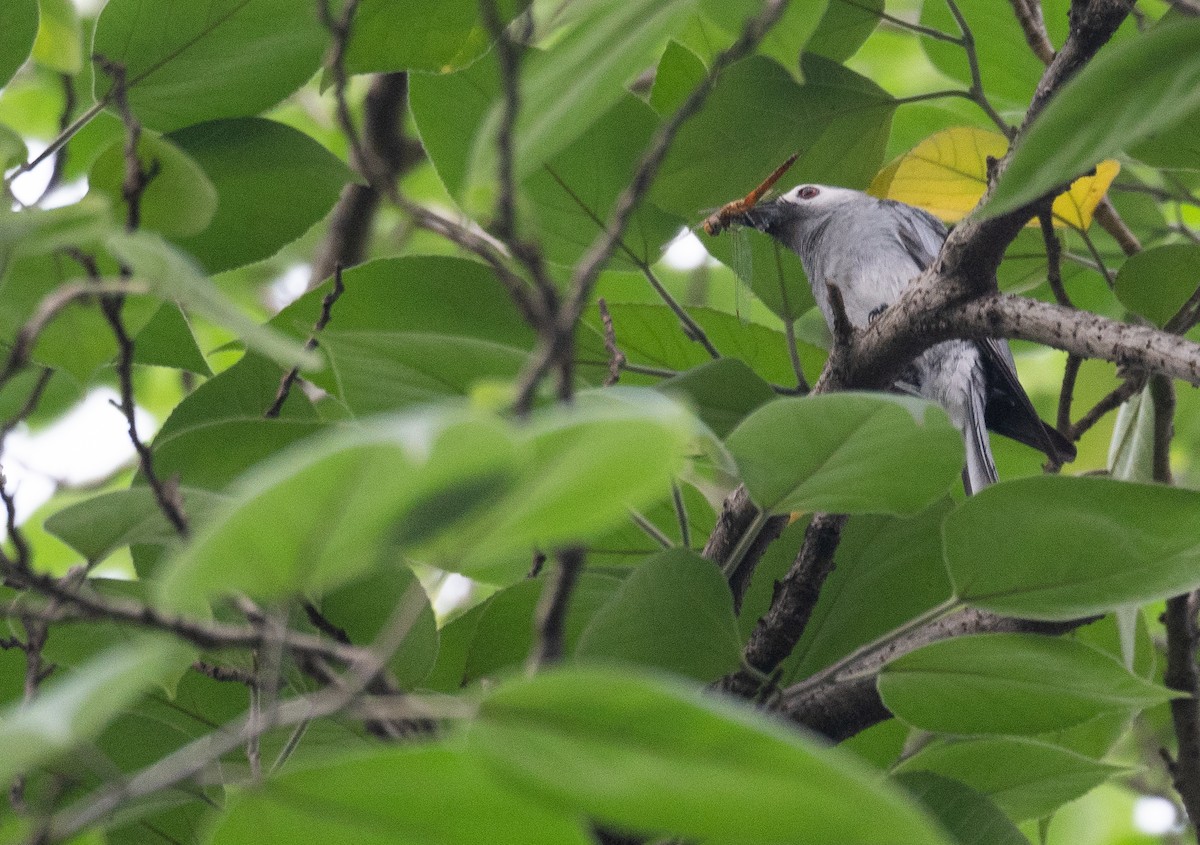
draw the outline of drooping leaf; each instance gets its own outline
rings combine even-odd
[[[929,772],[959,781],[991,799],[1016,822],[1041,817],[1056,810],[1061,804],[1079,797],[1122,771],[1121,767],[1094,760],[1046,742],[1016,737],[994,737],[934,742],[896,766],[896,773]]]
[[[232,800],[228,809],[216,816],[208,845],[233,845],[250,841],[267,845],[283,845],[299,841],[387,845],[585,845],[590,839],[577,816],[522,797],[517,791],[495,782],[478,759],[446,744],[369,749],[293,768],[270,778],[260,789],[243,791]]]
[[[1165,244],[1147,249],[1132,256],[1122,264],[1117,274],[1116,293],[1122,304],[1161,327],[1186,303],[1200,285],[1200,244]]]
[[[750,709],[717,700],[676,682],[596,668],[551,671],[503,685],[486,699],[468,735],[470,749],[488,759],[500,779],[533,795],[622,828],[739,843],[817,843],[840,842],[934,845],[946,841],[936,825],[855,760],[836,749],[822,747]]]
[[[940,408],[916,399],[872,394],[839,393],[800,398],[777,399],[756,411],[728,436],[728,442],[751,496],[759,507],[775,513],[805,510],[824,510],[833,512],[915,514],[942,496],[960,476],[963,458],[961,437]]]
[[[105,5],[96,24],[93,52],[124,66],[130,106],[143,124],[163,132],[214,119],[255,115],[274,105],[311,78],[318,68],[329,38],[311,6],[291,0],[217,0],[207,3],[160,3],[155,0],[112,0]],[[112,81],[103,73],[96,74],[96,98],[109,98]],[[230,136],[239,133],[237,124],[225,127]]]
[[[665,670],[701,681],[712,681],[738,666],[741,649],[730,589],[717,566],[688,550],[672,549],[656,555],[629,574],[611,599],[595,613],[580,639],[575,655],[581,658],[612,659]]]
[[[488,46],[487,32],[478,24],[479,6],[470,0],[402,0],[365,0],[357,7],[345,56],[347,70],[353,73],[384,72],[407,70],[446,72],[467,64]]]
[[[38,29],[39,13],[37,0],[12,0],[0,7],[0,86],[5,85],[30,55]]]
[[[1077,641],[1056,637],[1016,634],[989,634],[959,637],[936,642],[889,662],[879,676],[879,691],[889,710],[910,724],[938,733],[1035,735],[1076,725],[1107,711],[1137,711],[1166,701],[1178,695],[1128,672],[1117,660]]]
[[[1107,157],[1120,152],[1200,108],[1200,22],[1186,21],[1161,25],[1135,38],[1102,51],[1055,96],[1022,138],[983,213],[990,216],[1010,211],[1088,170]]]
[[[1008,149],[1007,139],[1001,133],[969,127],[953,127],[934,134],[881,170],[867,190],[875,196],[897,200],[922,208],[949,223],[958,222],[973,210],[982,197],[987,184],[988,158],[1001,158]],[[1072,183],[1069,190],[1054,200],[1051,216],[1055,224],[1088,229],[1094,212],[1120,168],[1119,162],[1107,160],[1098,164],[1095,175],[1082,176]]]
[[[353,178],[348,168],[312,138],[284,124],[258,118],[213,121],[183,129],[167,137],[200,166],[216,188],[218,204],[210,225],[197,235],[176,238],[174,242],[192,254],[210,272],[217,272],[267,258],[295,239],[331,210],[344,184]]]
[[[1123,604],[1144,603],[1186,592],[1200,585],[1200,547],[1195,539],[1200,528],[1200,494],[1189,490],[1087,477],[1042,476],[1002,483],[988,488],[967,500],[947,518],[944,531],[946,559],[956,595],[968,604],[1007,615],[1041,619],[1073,619],[1107,612]]]

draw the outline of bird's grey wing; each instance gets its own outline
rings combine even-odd
[[[920,268],[927,268],[936,258],[946,237],[947,232],[941,221],[921,209],[892,200],[882,200],[882,205],[897,222],[897,235],[902,247]]]
[[[1059,462],[1066,462],[1075,459],[1076,449],[1073,443],[1041,419],[1019,381],[1011,352],[1005,340],[989,339],[977,342],[986,375],[987,391],[985,415],[986,424],[989,429],[1043,452],[1050,458]]]

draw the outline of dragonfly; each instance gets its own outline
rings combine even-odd
[[[700,227],[710,236],[716,236],[732,226],[733,220],[751,210],[773,186],[790,168],[799,156],[798,152],[792,154],[763,181],[745,196],[727,203],[703,221]],[[733,268],[737,281],[735,293],[735,311],[739,318],[743,319],[741,304],[744,287],[750,287],[752,275],[752,249],[744,229],[732,227]]]

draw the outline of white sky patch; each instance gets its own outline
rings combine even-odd
[[[278,312],[297,299],[306,292],[312,270],[311,265],[304,263],[300,263],[291,266],[269,286],[266,294],[268,306],[273,312]]]
[[[440,620],[460,607],[469,599],[474,584],[470,579],[457,573],[448,573],[439,585],[432,603],[436,615]]]
[[[694,270],[705,264],[713,266],[719,263],[709,255],[702,243],[692,230],[684,228],[668,246],[662,260],[666,265],[672,269],[683,271]]]
[[[136,455],[129,439],[124,415],[109,402],[119,397],[111,388],[99,388],[91,392],[77,405],[49,426],[33,433],[23,423],[7,437],[0,460],[6,476],[8,489],[14,491],[19,522],[25,519],[48,500],[58,486],[80,486],[102,481],[133,461]],[[149,413],[137,408],[135,414],[139,435],[143,441],[150,440],[158,424]]]
[[[43,197],[46,188],[53,173],[55,156],[49,156],[32,170],[13,179],[11,189],[14,198],[24,206],[34,205],[42,197],[39,207],[49,209],[75,204],[88,193],[88,184],[86,179],[80,179],[60,185]],[[27,138],[26,143],[30,161],[47,148],[47,144],[41,141]]]
[[[1180,822],[1175,804],[1160,796],[1141,796],[1135,803],[1133,809],[1133,822],[1136,829],[1150,835],[1162,835],[1178,828]]]

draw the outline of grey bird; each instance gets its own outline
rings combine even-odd
[[[828,294],[828,285],[836,285],[842,295],[846,318],[855,328],[864,328],[898,298],[906,286],[936,259],[948,232],[940,221],[921,209],[894,200],[882,200],[855,190],[806,183],[733,218],[766,233],[799,255],[818,304],[832,330],[834,317]],[[951,340],[932,346],[908,366],[894,388],[940,403],[965,439],[966,459],[962,482],[969,495],[998,480],[987,432],[988,428],[1044,452],[1058,464],[1075,459],[1075,445],[1040,419],[1018,379],[1013,356],[1005,340],[989,339],[981,341]]]

